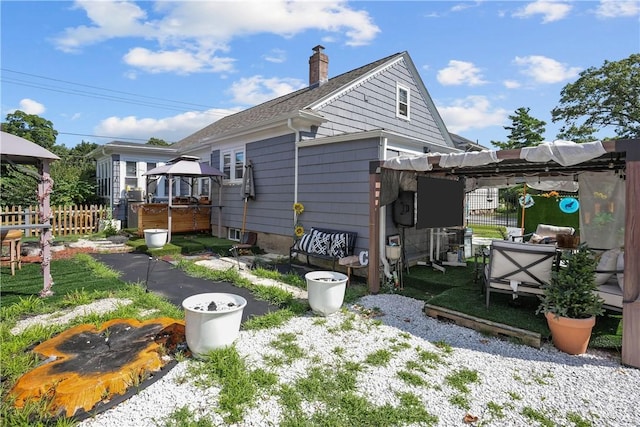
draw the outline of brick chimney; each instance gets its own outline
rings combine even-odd
[[[311,49],[315,52],[309,59],[309,86],[311,87],[320,86],[328,81],[328,64],[329,60],[327,55],[323,53],[324,47],[319,45]]]

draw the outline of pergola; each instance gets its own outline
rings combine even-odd
[[[1,131],[0,145],[1,163],[6,164],[18,171],[37,180],[37,195],[39,206],[39,224],[29,225],[30,228],[40,229],[41,263],[44,284],[40,296],[44,297],[54,294],[51,289],[53,282],[50,272],[50,266],[51,254],[50,247],[52,240],[52,236],[50,224],[51,211],[50,206],[50,195],[53,189],[53,181],[50,176],[50,164],[60,158],[39,145],[18,136]],[[25,229],[25,225],[2,226],[2,230]],[[37,172],[21,166],[22,165],[36,166]]]
[[[481,153],[478,157],[484,156],[490,160],[478,162],[471,161],[466,164],[451,162],[451,156],[465,155],[467,153],[456,153],[448,155],[429,154],[413,156],[405,161],[372,162],[370,166],[370,186],[369,257],[373,260],[379,260],[381,255],[380,233],[380,211],[385,207],[380,205],[381,187],[381,170],[392,169],[440,178],[459,179],[516,176],[537,176],[541,179],[548,177],[566,176],[573,173],[605,171],[613,168],[623,170],[626,175],[625,186],[625,209],[623,319],[622,364],[640,368],[640,255],[640,220],[637,212],[640,212],[640,139],[623,139],[601,142],[601,154],[576,164],[566,165],[553,158],[541,158],[537,161],[526,160],[525,149],[505,150]],[[370,262],[368,269],[369,290],[374,293],[380,290],[380,273],[377,262]]]

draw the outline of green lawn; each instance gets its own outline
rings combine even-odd
[[[489,308],[486,308],[485,296],[479,283],[474,283],[475,265],[471,259],[466,267],[447,267],[445,274],[428,266],[415,266],[410,268],[410,272],[404,276],[404,290],[397,293],[423,300],[432,305],[446,308],[476,317],[504,324],[539,333],[544,337],[549,337],[550,333],[543,314],[535,315],[538,304],[538,298],[524,296],[517,299],[515,305],[511,295],[492,293]],[[604,316],[598,317],[593,333],[590,347],[609,349],[619,351],[621,347],[622,323],[622,317],[620,313],[612,312],[606,312]]]

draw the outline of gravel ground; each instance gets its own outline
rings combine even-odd
[[[336,366],[345,361],[360,362],[364,368],[358,375],[357,392],[375,405],[398,404],[397,392],[408,392],[418,397],[428,412],[437,418],[437,423],[416,425],[462,426],[466,415],[479,418],[472,425],[492,426],[573,425],[612,426],[634,426],[640,424],[640,370],[621,366],[618,358],[607,353],[591,352],[578,356],[565,355],[548,345],[538,349],[479,334],[475,331],[428,317],[422,312],[424,302],[401,296],[384,294],[364,297],[344,312],[327,317],[324,323],[312,315],[296,318],[279,328],[260,331],[242,331],[235,345],[250,369],[263,368],[278,375],[280,384],[289,383],[306,375],[310,366]],[[219,387],[200,388],[192,381],[184,381],[188,366],[199,361],[189,360],[177,364],[166,376],[123,403],[80,424],[84,427],[114,426],[121,427],[165,425],[167,415],[187,406],[196,418],[205,417],[215,426],[226,425],[217,410]],[[278,426],[281,421],[281,408],[274,396],[261,396],[255,406],[247,409],[239,426]],[[266,365],[265,356],[282,356],[270,343],[282,333],[295,333],[297,345],[303,348],[305,356],[281,367]],[[407,361],[418,361],[419,351],[439,353],[445,361],[415,372],[425,379],[425,386],[409,385],[398,377],[398,372],[407,370]],[[446,376],[462,370],[477,372],[477,382],[468,383],[468,407],[464,408],[450,401],[461,393],[447,384]],[[393,356],[385,366],[375,366],[365,362],[367,356],[380,349],[392,350]],[[323,409],[317,402],[309,402],[302,407],[309,414]],[[436,344],[443,341],[453,348],[446,354]],[[383,313],[371,318],[365,309],[375,309]],[[335,347],[343,348],[343,352],[334,352]],[[342,327],[351,321],[353,328]]]

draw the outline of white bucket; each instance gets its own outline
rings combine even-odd
[[[198,358],[213,350],[229,346],[238,338],[243,311],[247,303],[246,299],[238,295],[226,293],[205,293],[193,295],[185,299],[182,304],[185,311],[185,333],[187,344],[194,356]],[[211,307],[212,302],[216,307]]]
[[[401,255],[401,246],[397,245],[398,246],[386,245],[385,252],[386,258],[392,261],[394,261],[400,259]]]
[[[168,231],[167,229],[145,229],[144,232],[145,237],[145,241],[147,248],[152,249],[156,249],[161,248],[165,245],[167,241]]]
[[[313,312],[322,316],[328,316],[338,311],[341,307],[343,303],[348,277],[342,273],[330,271],[316,271],[305,274],[309,304]]]

